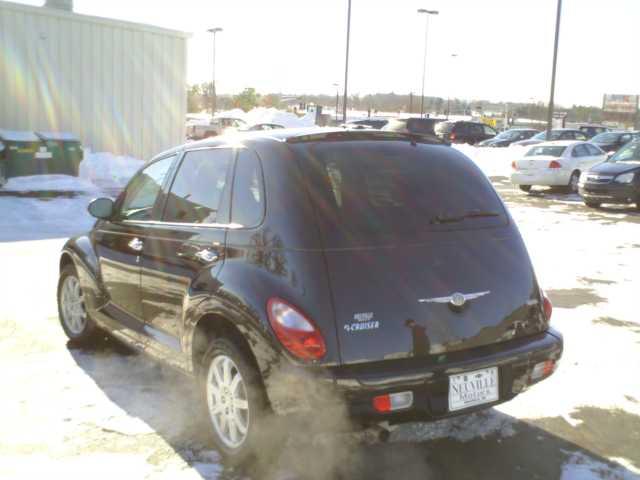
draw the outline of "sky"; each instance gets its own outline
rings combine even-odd
[[[417,13],[418,8],[436,9],[440,14],[429,18],[425,95],[516,102],[548,102],[557,0],[352,0],[351,40],[348,89],[350,94],[421,92],[426,17]],[[216,59],[216,86],[219,93],[236,93],[251,86],[261,93],[335,93],[334,83],[344,84],[347,0],[74,0],[74,11],[80,13],[146,23],[192,33],[188,46],[188,83],[210,81],[212,74],[212,37],[206,30],[212,27],[224,28],[217,36]],[[556,86],[556,102],[561,105],[601,105],[603,93],[640,94],[640,64],[635,57],[640,40],[640,0],[563,0]],[[43,0],[23,0],[18,3],[41,5]]]

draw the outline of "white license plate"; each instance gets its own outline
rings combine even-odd
[[[498,367],[492,367],[485,369],[449,376],[449,411],[455,411],[487,403],[493,402],[499,399],[499,392]]]

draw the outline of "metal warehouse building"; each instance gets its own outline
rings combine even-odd
[[[72,0],[48,0],[46,7],[35,7],[0,1],[0,129],[72,132],[94,151],[106,151],[146,159],[159,152],[183,141],[186,109],[186,45],[188,34],[156,27],[72,13]]]

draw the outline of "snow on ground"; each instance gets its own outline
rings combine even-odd
[[[7,183],[0,191],[0,242],[52,238],[70,237],[89,230],[95,221],[86,210],[91,200],[101,196],[115,197],[126,184],[131,176],[139,169],[143,162],[132,157],[118,156],[108,153],[93,153],[85,150],[85,156],[79,167],[79,177],[63,175],[40,175],[10,178]]]
[[[489,177],[502,176],[509,177],[512,170],[511,165],[512,161],[517,160],[524,156],[527,147],[516,146],[512,146],[504,148],[499,148],[477,147],[465,144],[455,144],[451,147],[455,148],[471,158],[483,171]]]

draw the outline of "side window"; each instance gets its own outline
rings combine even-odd
[[[486,125],[484,127],[483,125],[484,133],[487,135],[495,136],[496,134],[496,132],[490,127]]]
[[[227,148],[222,149],[210,149],[191,151],[185,154],[167,197],[166,205],[163,218],[165,222],[206,224],[222,222],[218,217],[218,213],[228,182],[229,172],[234,150]],[[226,223],[226,219],[221,220]]]
[[[578,140],[587,140],[587,136],[584,133],[580,132],[575,132],[575,139]]]
[[[622,134],[620,138],[620,143],[623,144],[629,142],[631,139],[631,135],[629,134]]]
[[[121,220],[135,220],[144,221],[153,219],[153,212],[155,203],[162,186],[176,157],[175,155],[157,161],[151,164],[138,173],[131,181],[127,187],[121,204],[119,216]]]
[[[264,196],[264,190],[262,170],[259,158],[254,152],[246,149],[239,150],[236,166],[231,206],[232,217],[232,223],[236,223],[246,227],[254,227],[260,224],[263,218],[265,201]]]
[[[603,152],[597,147],[594,145],[590,144],[586,144],[587,149],[588,149],[591,156],[597,156],[602,155]]]
[[[572,154],[573,157],[580,157],[589,156],[589,153],[586,148],[584,144],[580,144],[575,146],[574,146]]]

